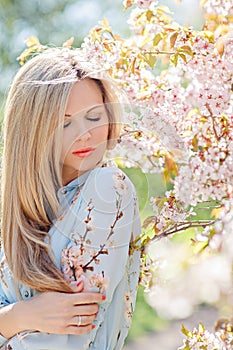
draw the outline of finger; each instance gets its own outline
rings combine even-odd
[[[79,317],[82,318],[80,319],[81,323],[80,327],[86,326],[92,324],[94,321],[96,317],[96,314],[88,316],[74,316],[72,319],[71,325],[78,326],[79,321]]]
[[[73,308],[72,312],[74,317],[77,315],[81,315],[81,316],[85,315],[90,316],[90,315],[94,315],[98,312],[99,308],[98,304],[88,304],[86,305],[77,305]]]
[[[82,292],[83,293],[78,293],[70,294],[70,297],[74,305],[86,304],[97,303],[102,301],[106,299],[106,297],[100,293]]]
[[[75,326],[71,326],[67,327],[66,332],[66,334],[76,335],[87,334],[91,332],[95,327],[95,325],[89,325],[87,326],[79,326],[81,327]]]
[[[72,281],[70,284],[70,285],[74,292],[82,292],[84,287],[84,283],[83,280],[79,280],[77,281]]]

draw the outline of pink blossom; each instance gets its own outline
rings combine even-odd
[[[103,274],[99,273],[98,274],[94,274],[89,277],[88,279],[88,283],[90,287],[90,288],[95,287],[97,287],[101,293],[107,292],[105,291],[107,290],[109,283],[109,277],[103,275],[105,274],[101,273]]]
[[[125,180],[125,175],[123,173],[117,172],[113,175],[114,185],[114,187],[117,193],[121,195],[125,193],[126,192],[128,188],[126,183]]]

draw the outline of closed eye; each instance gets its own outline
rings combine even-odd
[[[64,128],[68,127],[71,123],[72,122],[68,120],[64,122],[63,127]]]
[[[86,119],[90,121],[95,121],[93,122],[98,121],[102,118],[99,116],[92,116],[94,117],[90,116],[87,116]]]

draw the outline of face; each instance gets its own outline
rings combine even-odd
[[[68,183],[85,172],[92,169],[100,163],[103,157],[107,144],[109,124],[108,117],[103,101],[102,95],[100,90],[96,83],[90,79],[84,79],[74,84],[69,97],[64,120],[64,127],[62,153],[61,158],[63,183],[64,185]]]

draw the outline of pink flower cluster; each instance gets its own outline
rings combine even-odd
[[[136,7],[149,8],[151,4],[153,4],[157,5],[158,3],[158,1],[156,0],[134,0],[130,1],[131,6],[134,5],[138,6]],[[129,0],[123,0],[123,3],[124,7],[127,7],[129,2]]]
[[[101,42],[96,39],[90,37],[86,37],[82,45],[82,50],[87,61],[93,64],[93,68],[95,65],[95,69],[93,69],[93,73],[97,74],[102,71],[103,72],[110,69],[115,63],[119,60],[121,51],[120,44],[121,43],[106,35],[105,41],[105,45]]]
[[[219,332],[214,333],[214,334],[209,332],[208,330],[203,331],[200,335],[197,329],[195,328],[192,333],[192,338],[190,335],[190,338],[184,340],[184,345],[178,348],[178,350],[198,350],[202,349],[213,350],[230,350],[231,348],[231,344],[227,345],[221,338],[221,333]]]
[[[229,14],[233,15],[233,5],[231,0],[207,0],[203,2],[203,8],[206,12],[210,14],[214,14],[219,15],[226,16]]]
[[[156,5],[158,4],[158,0],[135,0],[135,5],[139,7],[148,8],[149,8],[151,4]]]
[[[94,274],[84,270],[84,266],[90,261],[90,259],[96,255],[96,251],[91,250],[89,251],[84,247],[80,247],[75,245],[68,248],[63,249],[61,259],[62,269],[64,276],[71,286],[75,283],[76,284],[82,280],[84,284],[84,291],[90,291],[97,290],[101,292],[106,291],[109,282],[109,278],[103,274],[105,272]],[[97,258],[95,263],[98,264]]]
[[[228,292],[232,285],[231,271],[233,258],[231,233],[232,229],[232,209],[226,209],[233,197],[233,98],[232,94],[233,74],[233,41],[230,32],[232,24],[227,22],[232,14],[232,1],[212,0],[202,1],[205,13],[215,15],[207,17],[212,21],[218,15],[223,26],[219,25],[218,18],[210,30],[195,31],[191,28],[182,27],[172,21],[168,9],[158,10],[156,1],[123,1],[127,7],[136,4],[138,8],[133,8],[128,23],[133,33],[129,39],[122,39],[108,31],[101,36],[99,29],[85,41],[83,48],[90,60],[94,55],[97,63],[104,62],[102,68],[107,70],[126,94],[128,99],[124,111],[124,127],[118,145],[109,155],[129,167],[139,166],[143,172],[157,172],[167,176],[173,186],[173,190],[166,193],[163,198],[152,198],[153,217],[148,221],[152,231],[149,238],[163,237],[191,226],[197,205],[203,202],[215,201],[224,210],[213,227],[214,218],[207,219],[209,227],[203,222],[196,226],[196,233],[193,237],[193,244],[207,246],[206,252],[214,251],[220,255],[210,256],[205,260],[200,253],[199,265],[193,264],[193,252],[183,247],[178,251],[178,246],[156,242],[153,259],[157,269],[155,278],[151,275],[149,266],[145,264],[144,284],[148,287],[148,278],[154,278],[149,298],[151,303],[164,318],[185,317],[191,314],[194,305],[204,302],[217,303],[222,294],[229,305],[233,302],[233,294]],[[202,345],[209,349],[221,349],[222,344],[217,334],[211,335],[205,330],[199,344],[195,332],[187,344],[187,349],[199,349]],[[117,186],[119,192],[124,190],[120,181]],[[157,59],[162,72],[154,66]],[[229,33],[223,36],[223,32],[227,31],[225,25],[229,29]],[[195,279],[197,286],[192,286]],[[171,256],[171,262],[166,258]]]

